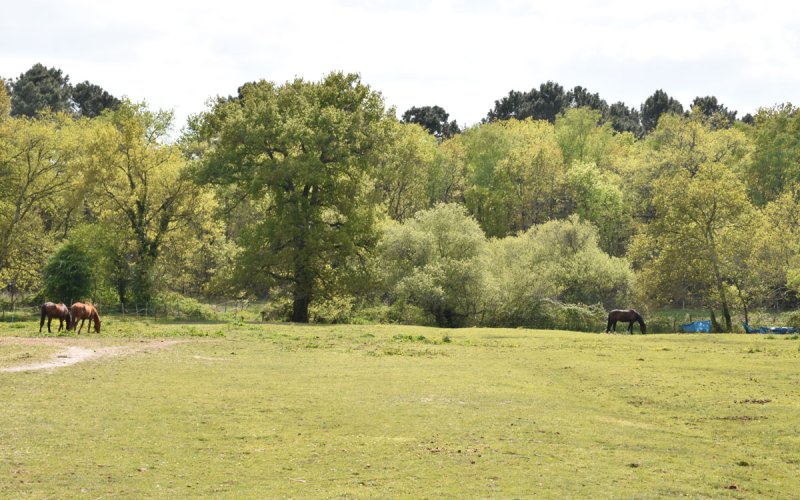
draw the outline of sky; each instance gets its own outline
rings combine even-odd
[[[642,0],[567,0],[533,1],[511,0],[286,0],[282,1],[138,0],[28,0],[4,3],[0,11],[0,77],[15,78],[37,63],[63,70],[74,84],[88,80],[114,95],[175,112],[176,130],[193,114],[203,112],[210,97],[233,95],[244,82],[266,79],[280,84],[298,77],[316,82],[332,71],[358,72],[363,82],[383,95],[387,107],[395,107],[398,116],[412,106],[439,105],[462,127],[477,123],[511,90],[528,91],[551,79],[567,89],[580,85],[611,103],[619,101],[636,108],[659,88],[688,107],[696,96],[712,95],[740,116],[787,101],[800,106],[800,1],[679,0],[649,2]]]

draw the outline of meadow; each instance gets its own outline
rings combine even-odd
[[[114,354],[51,370],[0,372],[0,498],[143,497],[296,498],[343,497],[639,497],[792,498],[800,488],[800,436],[796,430],[800,406],[800,343],[795,336],[743,335],[615,335],[519,329],[445,329],[381,325],[322,325],[147,322],[111,318],[104,322],[102,335],[67,335],[39,342],[38,322],[0,323],[0,369],[51,359],[69,345]]]

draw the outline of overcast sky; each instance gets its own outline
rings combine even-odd
[[[713,95],[741,116],[760,107],[789,102],[800,106],[800,1],[626,0],[584,1],[460,0],[287,0],[283,1],[59,0],[6,1],[0,10],[0,77],[15,78],[38,62],[68,74],[73,85],[87,79],[117,96],[150,103],[151,108],[174,109],[179,129],[187,115],[203,111],[210,96],[234,94],[243,82],[265,79],[281,83],[298,76],[315,82],[331,71],[360,72],[363,81],[383,94],[387,105],[396,107],[399,115],[411,106],[440,105],[462,126],[478,123],[509,90],[528,90],[552,79],[568,89],[580,84],[610,103],[621,101],[636,108],[659,88],[688,106],[695,96]]]

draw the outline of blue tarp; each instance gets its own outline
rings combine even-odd
[[[683,324],[680,328],[682,332],[689,333],[699,332],[704,333],[709,333],[711,329],[711,320],[702,320],[700,321],[696,321],[691,323]]]
[[[768,327],[764,326],[755,328],[751,327],[745,322],[742,323],[746,333],[771,333],[782,334],[797,333],[798,329],[791,327]]]

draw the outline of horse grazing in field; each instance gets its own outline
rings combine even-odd
[[[78,335],[86,319],[94,322],[94,328],[96,333],[100,333],[101,322],[100,321],[99,315],[95,307],[91,304],[76,302],[70,308],[70,313],[72,317],[72,329],[74,330],[77,326],[79,320],[81,320],[81,324],[77,331]]]
[[[642,334],[646,334],[646,325],[641,315],[635,310],[630,309],[628,310],[613,310],[609,313],[606,333],[610,333],[612,331],[616,332],[616,323],[620,321],[629,323],[628,328],[628,332],[632,334],[633,332],[633,323],[638,321]]]
[[[54,318],[59,319],[59,326],[58,331],[60,332],[66,321],[66,330],[69,330],[71,326],[71,317],[70,312],[66,305],[62,303],[56,304],[52,302],[47,302],[41,306],[40,334],[46,318],[47,318],[48,333],[51,333],[51,323]]]

